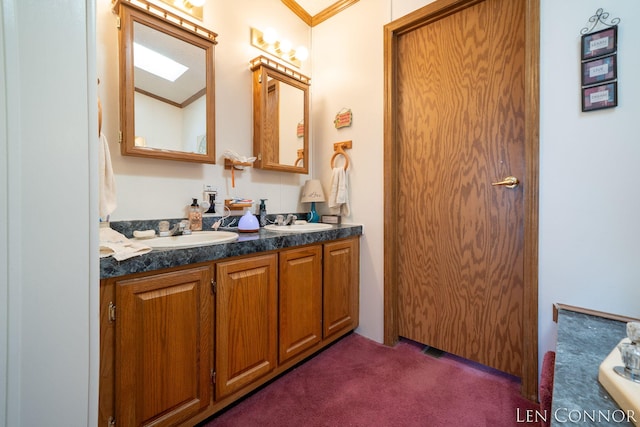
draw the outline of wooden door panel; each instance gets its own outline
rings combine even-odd
[[[486,0],[403,34],[398,41],[397,83],[398,199],[398,242],[397,246],[399,329],[401,335],[516,375],[522,373],[523,247],[523,183],[516,188],[495,187],[490,184],[512,174],[523,180],[524,166],[524,1]]]
[[[195,414],[210,403],[210,343],[211,339],[210,318],[211,297],[209,287],[210,267],[199,267],[190,269],[135,279],[120,280],[116,284],[117,317],[116,322],[116,386],[117,406],[116,418],[124,425],[170,425]]]
[[[321,246],[315,246],[284,251],[279,254],[279,342],[279,362],[283,362],[318,344],[322,337],[322,289]]]
[[[326,338],[347,329],[355,329],[359,322],[359,238],[351,239],[328,243],[324,244],[323,267],[324,284],[323,307],[323,337]]]
[[[277,365],[276,343],[277,339],[277,263],[275,254],[218,263],[216,267],[217,290],[216,295],[216,400],[226,396],[272,371]]]

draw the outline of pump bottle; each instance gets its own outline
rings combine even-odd
[[[263,227],[267,225],[267,214],[265,201],[268,199],[260,199],[259,214],[259,224],[262,228]]]
[[[190,228],[193,231],[198,231],[202,230],[202,214],[200,210],[200,207],[196,198],[193,198],[192,204],[190,205],[189,216],[188,216]]]

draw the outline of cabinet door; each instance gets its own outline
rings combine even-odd
[[[211,320],[210,315],[213,298],[210,291],[211,267],[204,266],[139,278],[116,281],[116,420],[120,426],[139,426],[148,425],[159,426],[172,425],[195,414],[209,405],[211,388],[210,371]]]
[[[359,238],[354,238],[324,244],[323,288],[324,292],[323,299],[323,337],[326,338],[334,334],[345,330],[354,329],[358,326],[359,314]]]
[[[216,263],[216,399],[229,395],[273,370],[276,366],[277,318],[277,259],[275,254]]]
[[[318,344],[322,337],[322,288],[321,245],[306,248],[287,250],[279,254],[279,359],[281,363]]]

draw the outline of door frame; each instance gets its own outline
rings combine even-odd
[[[523,347],[523,365],[521,377],[521,395],[535,402],[538,398],[538,284],[539,162],[539,80],[540,0],[521,0],[526,2],[525,22],[525,184],[523,189],[524,201],[524,282],[522,335]],[[394,130],[396,126],[396,72],[398,36],[457,12],[484,0],[438,0],[384,26],[384,206],[390,207],[384,217],[384,241],[388,242],[384,250],[384,344],[393,345],[399,340],[397,269],[397,224],[399,215],[397,179],[399,158]]]

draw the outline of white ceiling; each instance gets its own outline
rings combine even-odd
[[[294,0],[313,17],[318,13],[336,3],[336,0]]]

